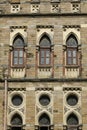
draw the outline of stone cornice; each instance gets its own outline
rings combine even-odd
[[[64,86],[63,91],[82,91],[82,88],[78,87],[71,87],[73,88],[69,87],[65,87]]]
[[[0,14],[1,19],[3,17],[55,17],[62,16],[60,17],[64,16],[68,17],[69,15],[69,17],[76,16],[76,17],[85,16],[87,17],[87,13],[41,13],[43,14],[39,13],[35,13],[25,14],[21,13],[23,14]]]
[[[54,78],[45,78],[41,79],[35,78],[31,79],[27,78],[22,79],[24,78],[18,78],[16,79],[8,79],[8,82],[87,82],[87,78],[60,78],[62,79]],[[3,81],[4,81],[4,80],[3,79]]]
[[[87,82],[87,78],[60,78],[62,79],[56,78],[42,78],[44,79],[36,78],[31,79],[29,78],[16,78],[18,79],[14,78],[9,79],[11,78],[7,79],[8,82],[20,82],[18,83],[23,82]],[[0,79],[0,83],[3,83],[5,80],[4,79]]]

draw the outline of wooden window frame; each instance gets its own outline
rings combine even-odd
[[[13,50],[13,58],[12,56],[13,62],[12,60],[13,67],[24,67],[24,48],[19,48],[15,47]],[[18,52],[18,56],[16,57],[14,57],[14,51],[17,51]],[[22,58],[23,59],[23,63],[21,64],[19,64],[19,59]],[[21,57],[19,56],[19,52],[22,51],[23,51],[23,56]],[[18,61],[16,65],[14,62],[14,58],[17,58]]]
[[[71,66],[77,66],[78,64],[78,49],[77,51],[78,47],[68,47],[67,45],[66,54],[66,65]],[[74,57],[72,53],[74,52],[72,51],[76,51],[76,56]],[[71,57],[68,56],[68,51],[71,51]],[[70,65],[68,61],[69,57],[71,59],[71,63]],[[76,60],[76,64],[73,63],[73,59],[75,58]]]
[[[51,47],[40,47],[39,60],[39,65],[44,67],[47,66],[49,66],[47,67],[51,66]],[[44,51],[45,55],[44,53],[45,57],[43,57],[44,59],[44,64],[41,64],[41,57],[42,59],[41,55],[41,51]],[[46,57],[46,52],[49,51],[50,52],[49,57]],[[46,58],[49,58],[49,64],[46,64]]]

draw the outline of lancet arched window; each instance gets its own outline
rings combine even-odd
[[[75,125],[74,126],[79,124],[78,119],[76,115],[72,113],[72,114],[69,115],[67,119],[67,124],[69,125],[73,125],[71,126]]]
[[[51,42],[48,36],[46,35],[44,35],[40,40],[40,49],[39,62],[40,65],[46,66],[51,64]]]
[[[66,57],[66,61],[67,65],[77,65],[78,63],[78,43],[76,38],[72,33],[68,38],[66,42],[67,50]]]
[[[45,125],[50,125],[50,120],[49,116],[45,113],[44,113],[40,116],[39,120],[39,124],[44,126]]]
[[[24,42],[23,38],[19,35],[14,39],[13,44],[13,65],[16,66],[23,66],[24,62]]]
[[[12,118],[11,121],[11,125],[18,126],[18,125],[22,125],[22,119],[20,115],[19,114],[15,114]]]

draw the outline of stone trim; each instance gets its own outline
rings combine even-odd
[[[10,30],[13,31],[13,29],[25,29],[26,32],[27,26],[10,26]]]
[[[83,16],[87,16],[87,13],[42,13],[44,14],[38,13],[29,13],[31,14],[27,13],[22,14],[20,13],[21,14],[15,13],[17,14],[0,14],[0,16],[9,17],[20,17],[18,16],[23,17],[25,17],[32,16],[30,17],[35,16],[48,17],[53,17],[56,16],[54,17],[61,16],[78,16],[76,17]]]
[[[51,88],[35,88],[35,91],[53,91],[55,89]]]
[[[28,78],[16,78],[18,79],[14,78],[9,79],[6,81],[10,82],[87,82],[87,78],[69,78],[71,79],[65,78],[60,79],[56,78],[41,78],[43,79],[37,78],[30,79]],[[0,82],[4,82],[4,80],[1,80]]]
[[[79,31],[81,26],[79,25],[63,25],[63,31],[66,31],[66,29],[71,28],[75,28]]]
[[[54,26],[52,25],[38,25],[36,26],[38,30],[38,28],[54,28]]]
[[[8,88],[8,91],[26,91],[26,88]]]
[[[73,88],[74,87],[70,88],[72,87],[65,87],[64,86],[63,91],[82,91],[82,88],[77,87]]]

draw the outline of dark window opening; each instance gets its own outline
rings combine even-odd
[[[71,106],[73,106],[77,104],[78,102],[78,98],[75,94],[72,94],[68,95],[67,99],[67,103]]]
[[[48,115],[44,113],[44,114],[41,115],[39,119],[39,124],[42,125],[50,125],[50,119]]]
[[[73,126],[78,125],[79,121],[78,123],[78,119],[74,114],[70,114],[68,118],[67,119],[67,124]]]
[[[41,130],[49,130],[49,127],[43,126],[42,126],[38,129]]]
[[[22,130],[22,128],[20,127],[12,127],[11,130]]]
[[[20,115],[16,114],[12,117],[11,124],[16,126],[21,125],[22,125],[22,119]]]
[[[12,101],[13,105],[18,106],[22,104],[23,100],[21,96],[19,95],[15,95],[12,97]]]
[[[41,105],[45,106],[49,104],[50,102],[50,97],[48,95],[44,94],[40,96],[39,101]]]

